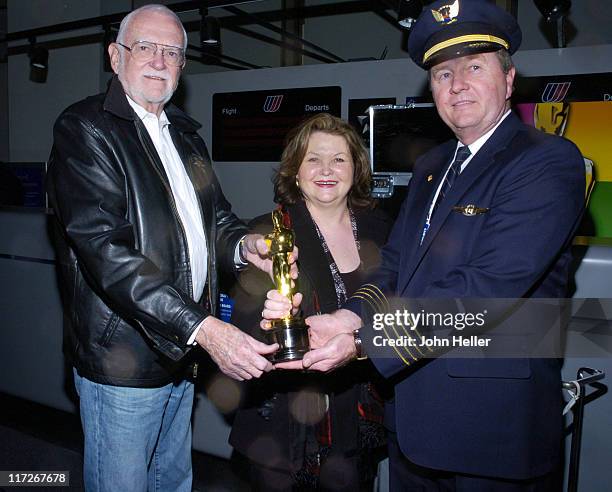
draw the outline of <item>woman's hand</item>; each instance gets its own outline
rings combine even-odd
[[[297,293],[293,295],[292,302],[285,296],[273,288],[272,290],[268,291],[262,312],[262,319],[260,323],[260,327],[265,330],[271,328],[271,320],[286,318],[289,314],[295,315],[298,313],[303,297],[301,293]]]

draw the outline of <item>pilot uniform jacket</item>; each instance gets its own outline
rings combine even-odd
[[[309,406],[300,391],[307,389],[326,392],[329,396],[329,414],[331,420],[332,452],[344,456],[352,456],[359,452],[360,437],[357,406],[361,383],[382,379],[367,361],[358,361],[334,373],[322,374],[278,370],[243,385],[243,398],[233,424],[230,440],[231,446],[261,466],[296,473],[303,465],[305,457],[309,455],[304,426],[298,414],[304,414],[303,421],[308,420]],[[337,309],[337,297],[328,261],[307,208],[303,202],[287,206],[299,253],[297,288],[304,296],[301,306],[303,318],[316,313],[329,313]],[[259,325],[261,312],[267,291],[274,287],[270,279],[265,273],[249,267],[240,276],[237,288],[233,295],[236,302],[231,322],[256,338],[264,339]],[[354,213],[360,247],[361,266],[358,272],[365,278],[380,265],[380,249],[386,240],[391,224],[386,214],[376,210],[363,210],[355,209]],[[255,233],[267,234],[272,231],[271,215],[267,214],[254,219],[250,225]],[[382,422],[382,402],[380,402],[380,416]],[[347,294],[351,293],[351,286],[347,285]],[[384,393],[385,388],[376,387]]]
[[[54,144],[49,162],[47,189],[54,216],[55,243],[64,305],[64,352],[80,375],[98,383],[134,387],[153,387],[165,385],[184,373],[183,357],[189,350],[188,339],[201,321],[214,311],[218,297],[217,268],[234,269],[234,250],[239,240],[247,231],[246,226],[232,213],[215,177],[204,142],[198,134],[199,124],[171,104],[165,108],[170,124],[170,134],[194,187],[199,202],[208,248],[208,275],[204,298],[208,306],[191,299],[192,281],[187,241],[164,168],[146,129],[129,104],[119,80],[114,77],[107,93],[87,98],[67,108],[59,117],[54,127]]]
[[[584,164],[578,149],[568,140],[546,134],[524,124],[511,113],[499,126],[458,177],[453,186],[438,205],[423,243],[419,244],[431,200],[455,152],[456,142],[452,141],[432,149],[416,162],[408,194],[382,254],[382,267],[348,302],[346,307],[366,319],[362,336],[366,351],[374,352],[373,336],[380,334],[370,327],[374,307],[368,304],[367,295],[379,292],[406,300],[420,298],[564,298],[567,294],[571,242],[584,206]],[[395,402],[388,415],[403,454],[415,464],[434,469],[467,474],[513,479],[529,479],[545,474],[558,464],[562,440],[561,359],[496,359],[438,358],[404,361],[396,355],[374,359],[377,369],[387,377],[396,376]],[[462,214],[468,204],[486,210],[482,213]]]

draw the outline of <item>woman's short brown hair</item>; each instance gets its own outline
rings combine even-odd
[[[326,113],[318,113],[303,122],[289,132],[282,155],[279,168],[273,179],[275,196],[275,202],[285,205],[293,204],[302,199],[302,195],[296,183],[296,177],[307,150],[310,137],[315,131],[343,137],[347,143],[353,163],[353,183],[348,194],[348,205],[352,208],[365,208],[373,206],[374,200],[371,196],[371,171],[368,153],[360,137],[351,125],[339,118]]]

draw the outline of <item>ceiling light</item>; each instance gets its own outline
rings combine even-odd
[[[534,0],[535,5],[541,13],[545,20],[549,22],[556,20],[568,14],[571,7],[571,0]]]
[[[202,45],[206,45],[211,46],[220,44],[220,27],[218,19],[215,17],[207,15],[203,15],[201,19],[200,28],[200,41]]]
[[[399,0],[397,21],[399,25],[403,28],[407,29],[411,29],[422,11],[423,5],[421,0]]]
[[[47,49],[41,46],[36,44],[35,40],[30,40],[31,44],[28,53],[30,60],[30,80],[37,83],[45,83],[47,78],[48,68],[48,56],[49,54]]]

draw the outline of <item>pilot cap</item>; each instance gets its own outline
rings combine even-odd
[[[415,63],[425,69],[447,60],[473,54],[496,51],[503,48],[513,55],[521,44],[522,34],[516,19],[509,13],[487,0],[437,0],[425,6],[417,21],[411,31],[408,43],[409,53]]]

